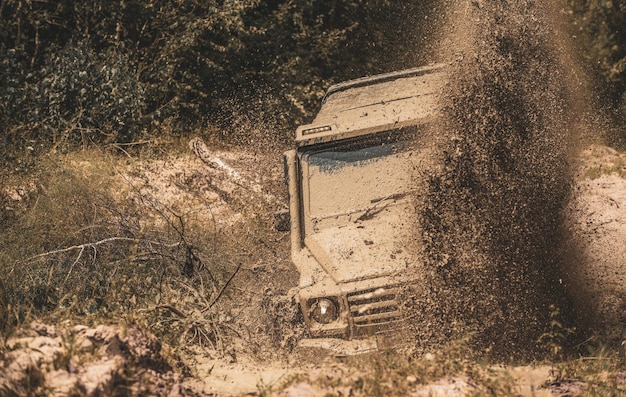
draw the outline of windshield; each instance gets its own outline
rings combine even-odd
[[[411,192],[416,173],[414,172],[424,157],[423,150],[418,150],[417,146],[412,138],[414,135],[405,130],[396,130],[385,133],[380,133],[369,139],[363,139],[327,147],[316,151],[303,154],[301,158],[306,165],[303,169],[306,173],[308,189],[304,192],[308,197],[308,213],[311,218],[318,219],[370,210],[375,206],[389,204],[382,201],[398,199]]]

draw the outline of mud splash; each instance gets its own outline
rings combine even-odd
[[[444,51],[461,56],[452,65],[444,106],[445,121],[440,132],[442,153],[439,167],[429,179],[426,192],[418,198],[419,232],[426,260],[427,290],[414,291],[408,307],[416,321],[413,332],[420,346],[432,345],[470,336],[469,345],[478,353],[506,359],[533,356],[541,351],[540,335],[550,331],[550,322],[568,311],[566,294],[559,278],[562,242],[564,238],[562,212],[567,203],[573,181],[567,160],[570,140],[570,89],[560,73],[562,67],[557,48],[551,46],[550,13],[541,3],[532,0],[451,2],[457,11],[458,30],[446,42],[455,46]]]

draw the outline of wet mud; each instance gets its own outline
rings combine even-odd
[[[570,315],[569,300],[561,278],[564,241],[569,239],[563,221],[563,211],[571,195],[573,180],[568,161],[572,134],[571,129],[572,96],[557,47],[553,45],[553,26],[548,9],[541,2],[529,0],[499,1],[456,2],[455,32],[443,42],[449,47],[441,51],[456,56],[450,67],[450,82],[444,93],[444,123],[438,127],[440,157],[427,182],[427,190],[417,197],[417,211],[420,228],[416,232],[425,262],[426,284],[410,288],[406,302],[416,346],[422,349],[465,338],[474,353],[504,359],[532,357],[550,349],[542,335],[560,336],[576,322]],[[556,330],[554,320],[563,326]]]

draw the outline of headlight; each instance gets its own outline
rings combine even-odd
[[[326,298],[319,298],[311,300],[309,305],[310,309],[310,317],[317,322],[323,324],[328,324],[338,319],[339,314],[339,310],[337,302],[332,299]]]

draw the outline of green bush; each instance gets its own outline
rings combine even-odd
[[[52,3],[8,0],[0,8],[0,126],[4,131],[4,159],[16,158],[10,147],[22,148],[36,144],[52,145],[134,141],[168,132],[179,136],[206,125],[218,127],[222,138],[231,139],[241,125],[241,120],[255,114],[255,124],[264,123],[275,141],[288,140],[295,124],[310,120],[326,87],[337,81],[400,67],[413,66],[419,56],[411,46],[405,47],[407,37],[422,38],[431,34],[420,21],[435,7],[432,0],[413,5],[397,0],[322,2],[311,0],[264,2],[253,0],[227,2],[186,0],[175,2],[161,0],[72,2],[65,0]],[[400,62],[389,62],[391,53]]]
[[[88,143],[108,141],[125,142],[141,130],[141,115],[145,100],[142,87],[124,54],[120,54],[114,47],[102,54],[95,53],[88,42],[81,41],[75,43],[70,41],[60,52],[48,54],[45,65],[38,72],[38,77],[30,84],[26,84],[17,91],[18,95],[13,97],[12,106],[15,119],[22,127],[36,134],[31,138],[46,137],[56,145],[67,143],[80,143],[84,148]]]
[[[434,58],[431,41],[442,24],[445,4],[431,0],[412,3],[396,0],[323,2],[312,0],[261,2],[254,0],[221,2],[189,0],[174,2],[160,0],[72,2],[68,0],[53,2],[32,2],[21,0],[6,0],[0,9],[0,127],[4,132],[3,158],[15,157],[10,148],[42,143],[128,142],[169,132],[179,136],[206,125],[217,126],[223,138],[231,138],[241,123],[239,119],[253,113],[266,125],[275,139],[288,140],[295,124],[310,120],[326,87],[337,81],[429,62]],[[589,42],[587,53],[591,64],[598,64],[606,94],[614,108],[625,110],[626,61],[625,0],[567,0],[581,35]]]
[[[607,98],[607,104],[615,113],[623,126],[626,121],[626,0],[568,0],[568,4],[574,17],[574,28],[584,43],[582,52],[589,65],[593,65],[597,79],[599,91]],[[626,136],[622,136],[621,140],[626,142]]]

